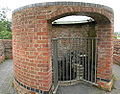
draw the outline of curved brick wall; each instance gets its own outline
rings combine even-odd
[[[52,27],[51,23],[56,19],[66,16],[71,15],[83,15],[92,17],[97,23],[96,27],[97,37],[99,38],[98,45],[98,56],[97,77],[97,84],[107,89],[111,88],[110,87],[108,83],[111,82],[112,78],[112,67],[111,69],[112,61],[112,45],[113,24],[113,10],[110,8],[102,5],[86,3],[76,2],[49,2],[47,3],[41,3],[29,5],[15,10],[13,13],[13,23],[12,27],[13,33],[13,50],[14,70],[15,86],[18,90],[18,92],[31,94],[29,93],[35,94],[35,92],[43,93],[45,94],[49,92],[52,86],[52,74],[51,53],[51,34]]]

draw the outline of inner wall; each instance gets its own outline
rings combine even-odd
[[[85,38],[90,37],[96,37],[95,24],[94,20],[93,22],[81,23],[76,23],[78,24],[73,23],[69,24],[71,23],[67,24],[63,24],[65,23],[61,24],[53,23],[52,26],[52,35],[51,33],[52,38],[58,38],[62,37],[60,38],[71,37],[73,38],[78,37],[87,37]]]

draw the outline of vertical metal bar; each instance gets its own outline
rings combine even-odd
[[[91,39],[91,53],[92,51],[91,56],[92,57],[91,64],[91,80],[93,83],[93,70],[94,72],[93,63],[94,65],[93,61],[94,63],[93,58],[93,52],[94,54],[93,46],[94,48],[93,41],[95,39]]]
[[[95,39],[95,77],[94,75],[95,79],[95,84],[96,82],[96,74],[97,70],[96,72],[97,64],[97,39]]]
[[[75,76],[76,80],[78,80],[78,73],[77,75],[78,69],[77,71],[78,67],[79,59],[78,61],[79,57],[78,58],[79,52],[77,52],[77,55],[76,60],[77,58],[75,68],[76,76],[75,74],[76,78]],[[76,39],[77,48],[79,51],[78,47],[79,49],[79,39]]]
[[[68,54],[67,52],[66,61],[66,78],[68,81],[68,65],[69,59],[68,58]]]
[[[85,52],[84,57],[84,64],[85,62],[84,67],[85,68],[84,75],[86,80],[86,74],[87,70],[86,63],[86,39],[84,39],[84,42],[85,46],[84,44],[85,49],[84,47]]]
[[[64,56],[63,54],[62,61],[62,65],[63,69],[62,67],[63,73],[63,78],[62,76],[63,80],[64,82],[64,74],[65,76],[64,68],[64,64],[65,64],[64,60]]]
[[[53,44],[53,75],[54,85],[55,87],[55,64],[54,66],[55,60],[55,55],[54,57],[55,53],[55,49],[54,51],[55,47],[55,40],[52,40]]]
[[[90,73],[89,75],[90,69],[90,47],[89,43],[90,45],[90,40],[88,38],[88,81],[90,81]]]
[[[88,80],[88,53],[87,48],[88,50],[87,46],[88,42],[87,44],[87,38],[86,41],[86,71],[87,69],[86,74],[86,80]]]
[[[61,63],[59,55],[59,44],[60,46],[59,42],[59,38],[57,41],[57,56],[58,66],[58,70],[59,76],[58,74],[59,78],[58,76],[58,82],[61,78],[61,73],[60,75],[61,71],[60,73],[61,65],[60,66]]]
[[[76,41],[75,40],[77,39],[73,38],[72,42],[73,52],[73,57],[75,60],[76,52],[73,51],[77,50],[76,45]],[[72,75],[73,79],[72,77],[73,80],[75,75],[74,69],[74,66],[73,67]],[[74,64],[71,65],[74,65],[75,63],[73,60],[72,64],[73,62]]]
[[[54,83],[55,89],[58,83],[58,67],[57,56],[58,58],[57,53],[57,40],[52,40],[53,42],[53,65],[54,71],[53,69],[54,75]]]
[[[56,86],[58,83],[58,59],[57,61],[58,57],[58,51],[57,53],[58,49],[57,39],[56,41],[56,67],[55,65],[56,69],[56,81],[57,79],[56,83],[57,81]]]
[[[77,80],[77,67],[79,59],[78,55],[79,57],[79,39],[77,37],[76,42],[77,47],[76,45],[77,48],[77,52],[76,57],[77,55],[76,59],[78,60],[76,60],[75,71],[76,74],[75,77]]]
[[[82,45],[81,50],[81,64],[83,68],[82,72],[83,71],[82,77],[83,76],[82,80],[84,77],[84,40],[85,39],[81,38],[81,47]],[[81,74],[81,70],[80,68],[80,72]]]
[[[60,63],[62,63],[60,59],[59,63],[60,67],[59,71],[60,75],[60,82],[62,79],[61,80],[62,77],[62,72],[61,74],[62,66],[61,68],[62,64]]]
[[[58,59],[58,81],[60,80],[60,65],[59,64],[60,64]]]
[[[85,38],[83,38],[83,58],[82,56],[83,60],[83,78],[85,79],[86,68],[85,65]]]
[[[72,47],[71,43],[71,39],[69,37],[70,41],[69,40],[70,44],[69,42],[70,46],[70,84],[71,82],[71,50],[72,52],[71,45]]]
[[[75,40],[73,41],[75,44],[75,49],[74,47],[75,51],[74,53],[75,55],[75,61],[73,65],[73,72],[74,70],[73,78],[76,79],[76,70],[77,58],[77,49],[78,51],[77,46],[77,39],[73,39]]]
[[[78,73],[80,73],[80,68],[82,64],[82,57],[81,59],[82,54],[82,38],[79,39],[80,44],[79,45],[81,46],[80,49],[80,55],[79,68]],[[81,78],[79,74],[79,76],[79,81]]]
[[[80,59],[81,52],[81,48],[80,41],[80,37],[78,40],[78,44],[80,48],[79,56],[79,60],[77,66],[77,80],[80,80],[79,73],[80,67],[81,57]]]

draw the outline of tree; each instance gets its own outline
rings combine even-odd
[[[11,31],[11,23],[7,18],[7,12],[10,11],[8,8],[3,8],[1,9],[0,10],[0,31]]]
[[[7,38],[8,39],[12,37],[11,32],[11,23],[7,18],[7,12],[10,10],[7,8],[3,8],[1,9],[0,10],[0,39],[3,38]]]

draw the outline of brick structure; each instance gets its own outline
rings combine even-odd
[[[52,33],[51,37],[53,38],[66,37],[88,37],[96,35],[95,28],[95,24],[97,24],[93,21],[87,22],[83,21],[83,23],[77,22],[79,23],[70,22],[72,23],[65,24],[61,22],[60,24],[54,23],[52,25]],[[92,34],[93,32],[94,34],[95,35]]]
[[[4,41],[0,40],[0,63],[2,63],[3,62],[5,58],[4,49],[5,49],[4,46],[3,42]]]
[[[114,46],[113,59],[113,63],[120,64],[120,39],[114,39],[113,42]]]
[[[9,58],[12,59],[12,40],[10,39],[0,39],[0,63],[4,61],[5,58]]]
[[[112,65],[113,59],[112,61],[113,47],[112,39],[113,29],[113,25],[114,19],[113,10],[107,6],[95,4],[76,2],[49,2],[47,3],[42,3],[34,4],[22,7],[13,11],[13,23],[12,27],[13,33],[13,50],[14,72],[14,84],[20,94],[38,94],[36,93],[48,94],[48,92],[50,92],[52,85],[52,60],[51,51],[52,25],[52,21],[53,21],[62,17],[72,15],[80,15],[92,17],[96,22],[95,30],[97,35],[96,35],[99,39],[97,49],[98,47],[98,53],[97,78],[97,84],[103,88],[109,90],[111,90],[112,80]]]
[[[10,39],[3,39],[2,42],[3,40],[4,49],[4,53],[6,58],[8,58],[12,59],[12,40]]]

